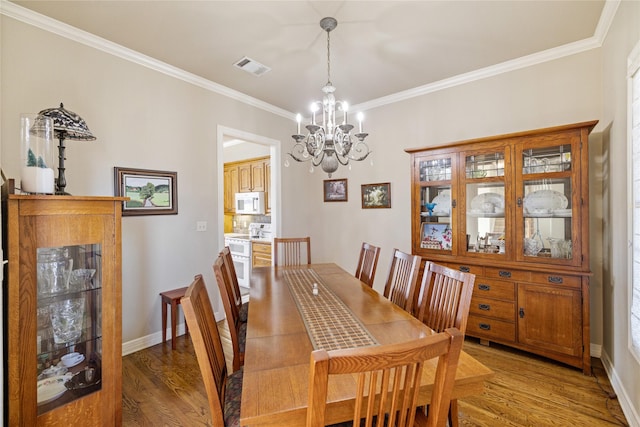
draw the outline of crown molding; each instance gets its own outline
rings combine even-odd
[[[0,13],[11,18],[96,49],[128,61],[167,75],[243,103],[295,121],[295,114],[235,90],[203,78],[191,73],[97,36],[5,0],[0,0]]]
[[[246,104],[295,121],[295,114],[235,90],[203,78],[107,40],[5,0],[0,0],[0,13],[9,17],[118,57]],[[470,72],[365,102],[350,108],[364,111],[417,97],[535,65],[573,55],[601,47],[611,25],[621,0],[606,0],[597,26],[593,36],[589,38]]]
[[[438,81],[352,106],[351,109],[363,111],[402,101],[432,93],[445,89],[476,81],[524,68],[558,59],[601,47],[612,23],[621,0],[606,0],[597,26],[592,37],[501,63]]]

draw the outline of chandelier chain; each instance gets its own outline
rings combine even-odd
[[[327,84],[331,86],[332,86],[330,75],[330,70],[331,66],[330,61],[330,31],[327,31]]]

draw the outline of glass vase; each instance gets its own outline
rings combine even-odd
[[[53,121],[51,118],[42,116],[35,114],[21,114],[21,151],[22,156],[21,167],[21,189],[23,192],[39,194],[53,194],[55,190],[54,169],[54,145],[53,141],[54,135]]]

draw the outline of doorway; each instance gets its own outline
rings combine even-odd
[[[217,130],[217,134],[218,198],[217,197],[219,213],[218,228],[219,247],[221,250],[224,246],[224,167],[225,160],[224,155],[224,144],[233,141],[240,143],[244,142],[259,145],[268,148],[271,165],[271,177],[270,181],[271,185],[269,190],[271,201],[271,219],[272,229],[275,235],[279,235],[281,227],[279,214],[281,206],[281,198],[280,194],[281,190],[280,171],[279,166],[281,162],[281,146],[280,141],[247,132],[218,125]]]

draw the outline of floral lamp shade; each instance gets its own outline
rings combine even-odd
[[[56,180],[56,194],[69,195],[65,191],[66,184],[64,160],[65,160],[65,146],[64,141],[67,139],[71,140],[90,141],[96,140],[96,137],[92,134],[84,120],[77,114],[64,108],[63,102],[59,107],[42,110],[38,114],[45,117],[49,117],[53,120],[54,136],[59,139],[58,151],[59,150],[58,178]]]
[[[53,118],[55,136],[59,138],[63,137],[64,139],[90,141],[96,140],[96,137],[92,134],[84,120],[77,114],[64,108],[63,103],[61,103],[59,107],[46,109],[39,112],[39,115]]]

